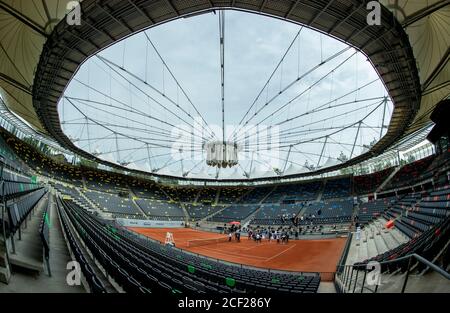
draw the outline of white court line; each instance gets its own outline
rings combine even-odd
[[[272,257],[269,258],[265,261],[269,261],[276,257],[277,257],[291,249],[297,245],[295,243],[294,245],[288,248]]]
[[[245,251],[253,249],[258,247],[265,246],[269,245],[271,243],[265,243],[259,244],[255,243],[255,246],[248,248],[243,249],[243,251]]]
[[[244,258],[253,258],[260,259],[264,261],[268,260],[267,259],[267,257],[256,256],[243,254],[234,253],[230,252],[226,252],[222,250],[220,250],[209,248],[202,246],[200,246],[195,248],[198,248],[203,249],[207,251],[214,251],[220,254],[226,255],[230,255],[239,257]]]

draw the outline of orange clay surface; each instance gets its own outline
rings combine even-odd
[[[241,264],[264,268],[295,271],[330,273],[336,271],[336,266],[339,260],[345,245],[346,238],[325,239],[311,240],[290,240],[288,244],[278,244],[274,241],[270,242],[266,239],[259,244],[242,236],[240,242],[234,241],[234,236],[232,242],[223,242],[194,247],[188,247],[188,240],[200,239],[221,238],[227,237],[225,235],[186,228],[138,228],[130,227],[129,229],[164,243],[167,232],[172,232],[176,247],[213,258]]]

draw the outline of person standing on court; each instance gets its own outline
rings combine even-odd
[[[358,240],[360,240],[361,228],[359,222],[357,222],[355,223],[356,229],[356,240],[360,241]]]

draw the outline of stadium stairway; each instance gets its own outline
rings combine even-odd
[[[130,198],[131,204],[135,206],[140,213],[147,219],[150,219],[143,209],[137,204],[135,200],[138,197],[131,191],[131,187],[130,190]]]
[[[74,186],[74,188],[81,196],[87,203],[90,206],[88,207],[84,206],[86,205],[81,204],[75,199],[74,199],[76,203],[83,207],[84,209],[88,210],[92,210],[92,207],[99,215],[104,216],[105,214],[105,212],[101,210],[98,206],[77,187]]]
[[[365,231],[366,235],[367,245],[367,253],[369,257],[375,256],[379,254],[375,241],[375,236],[371,228],[370,227],[366,227],[364,231]]]
[[[317,293],[336,293],[336,288],[334,282],[321,281],[318,288]]]
[[[387,222],[387,220],[383,218],[385,217],[381,217],[375,221],[373,223],[377,223],[379,228],[384,230],[381,231],[385,234],[389,234],[383,237],[388,244],[389,242],[390,249],[406,242],[410,240],[401,232],[398,229],[394,228],[390,229],[386,229],[384,226]]]
[[[354,264],[383,253],[389,250],[391,250],[408,241],[408,239],[398,230],[394,228],[392,229],[386,229],[384,225],[386,221],[382,218],[379,219],[367,224],[361,232],[361,237],[359,241],[356,238],[355,231],[353,234],[348,256],[345,264]]]
[[[319,192],[318,193],[317,199],[314,201],[321,201],[325,188],[326,184],[327,181],[325,180],[322,184]]]
[[[13,265],[13,272],[9,284],[0,284],[0,293],[13,292],[31,292],[36,293],[44,291],[50,293],[81,293],[85,292],[83,287],[74,285],[70,287],[67,283],[66,279],[68,272],[66,268],[69,261],[71,261],[61,230],[52,194],[48,193],[49,201],[48,200],[49,225],[49,261],[51,272],[51,277],[44,269],[42,259],[42,244],[38,236],[36,236],[42,218],[43,204],[46,203],[44,197],[36,208],[34,213],[30,214],[31,220],[27,220],[27,229],[23,230],[22,235],[22,240],[16,240],[16,255],[10,254],[11,258],[21,258],[23,262],[39,264],[39,273],[36,269],[32,272],[28,271],[19,271]]]
[[[122,288],[115,283],[107,274],[106,272],[94,258],[92,253],[86,246],[84,242],[80,237],[78,233],[75,229],[72,223],[68,219],[68,227],[74,236],[75,241],[76,241],[81,252],[88,264],[92,270],[94,275],[99,279],[102,285],[105,289],[107,293],[112,293],[123,292]],[[67,245],[67,249],[70,249],[67,240],[67,233],[64,233],[63,241],[62,239],[64,245]],[[72,260],[76,259],[72,250],[68,254],[68,258]],[[61,221],[61,217],[58,211],[58,217],[59,219],[58,224],[62,233]],[[56,210],[57,205],[55,203],[54,209],[56,214]],[[87,282],[82,282],[87,286],[88,286]]]
[[[375,223],[370,223],[368,226],[371,232],[374,244],[376,248],[377,254],[381,254],[389,250],[389,249],[382,235],[380,230]]]
[[[262,206],[261,204],[254,212],[253,212],[243,220],[241,222],[242,227],[248,227],[251,222],[254,218],[257,213],[261,210]]]
[[[296,217],[300,217],[304,215],[304,213],[307,209],[307,206],[305,205],[303,205],[300,210],[296,216]]]
[[[419,259],[413,256],[421,257],[416,254],[411,254],[404,257],[402,270],[402,263],[392,263],[389,269],[385,268],[379,276],[378,287],[370,283],[376,282],[376,276],[370,275],[366,273],[367,277],[365,278],[364,271],[353,268],[354,272],[346,271],[347,275],[338,274],[336,277],[337,286],[344,292],[349,293],[395,293],[402,292],[402,288],[405,288],[403,292],[412,293],[418,292],[423,293],[450,293],[450,264],[448,264],[448,248],[450,245],[450,241],[447,237],[446,243],[431,261],[423,258]],[[406,265],[412,264],[408,271]]]
[[[197,191],[197,193],[193,201],[194,204],[197,204],[198,202],[198,200],[200,196],[201,192],[199,191]]]
[[[180,202],[179,205],[180,206],[182,210],[184,215],[184,219],[185,223],[189,221],[189,218],[190,216],[183,203]]]
[[[409,274],[407,285],[405,289],[405,293],[413,293],[417,292],[424,293],[446,293],[450,292],[450,286],[449,281],[443,278],[442,276],[435,272],[421,274],[414,272]],[[391,273],[384,273],[380,275],[380,284],[377,289],[376,293],[397,293],[401,290],[406,278],[406,272],[402,273],[399,271],[395,271]],[[362,274],[355,278],[350,282],[344,292],[367,293],[373,293],[375,289],[375,286],[371,286],[367,284],[367,279],[363,286],[364,275]]]
[[[198,222],[202,222],[211,223],[207,221],[209,220],[208,219],[212,218],[213,217],[221,212],[229,206],[225,205],[222,210],[220,210],[216,212],[214,212],[206,216],[198,221]],[[186,214],[188,214],[187,211]],[[222,224],[224,223],[219,223]]]
[[[28,216],[21,226],[21,233],[20,240],[14,239],[15,247],[15,253],[10,253],[8,258],[13,269],[18,268],[31,272],[37,275],[43,270],[43,255],[42,242],[39,236],[35,235],[39,233],[39,228],[42,217],[42,213],[47,206],[49,201],[49,194],[48,193],[42,197]]]
[[[263,204],[268,197],[274,192],[277,187],[278,186],[274,186],[270,191],[271,192],[269,192],[260,200],[258,204]]]
[[[221,189],[218,189],[218,190],[215,197],[213,204],[213,205],[217,205],[219,202],[220,195],[221,193]]]
[[[376,188],[375,193],[379,193],[389,182],[402,167],[403,166],[397,166],[387,178]]]

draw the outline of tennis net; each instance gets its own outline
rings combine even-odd
[[[200,239],[196,239],[188,240],[187,242],[187,246],[190,247],[196,247],[200,246],[216,244],[229,241],[227,237],[220,237],[218,238]]]

